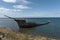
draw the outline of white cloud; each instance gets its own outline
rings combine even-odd
[[[30,7],[23,5],[15,5],[12,7],[19,9],[30,9]]]
[[[25,3],[29,3],[29,1],[25,0],[19,0],[20,2]]]
[[[11,3],[15,3],[19,1],[22,3],[29,3],[29,1],[25,0],[2,0],[5,2]]]
[[[2,7],[0,7],[0,16],[1,18],[6,16],[3,15],[10,15],[14,17],[17,17],[15,16],[19,17],[18,14],[19,16],[22,12],[22,10],[16,9],[10,9]]]
[[[15,0],[2,0],[5,2],[11,3],[15,3],[17,1]]]
[[[2,7],[0,7],[0,13],[14,13],[20,11],[22,10],[10,9]]]
[[[20,10],[12,9],[10,9],[2,7],[0,7],[0,17],[2,13],[2,15],[3,15],[7,14],[5,15],[9,15],[15,17],[60,17],[60,11],[59,13],[51,12],[35,12],[34,10],[34,12],[30,14],[26,13],[28,14],[23,14],[25,13]]]

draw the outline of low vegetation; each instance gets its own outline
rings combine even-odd
[[[12,31],[10,31],[4,28],[5,29],[1,28],[0,27],[0,32],[4,33],[5,35],[5,37],[1,39],[4,40],[58,40],[56,39],[51,38],[40,36],[34,35],[30,35],[21,33],[17,33]],[[2,32],[2,30],[3,30],[3,31]]]

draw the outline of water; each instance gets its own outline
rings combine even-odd
[[[21,32],[29,34],[34,34],[47,36],[55,38],[60,38],[60,18],[26,18],[26,21],[29,22],[34,22],[38,23],[47,22],[49,19],[51,22],[51,23],[46,25],[35,27],[37,28],[31,28],[27,29],[27,28],[20,29]],[[19,30],[17,23],[13,20],[7,19],[0,19],[0,27],[6,27],[14,30],[17,31]]]
[[[18,31],[19,29],[18,25],[17,24],[13,19],[1,18],[0,19],[0,27],[8,28],[9,29],[14,31]]]

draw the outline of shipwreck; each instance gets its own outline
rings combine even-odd
[[[6,15],[3,16],[5,16],[11,19],[12,19],[17,22],[17,23],[20,29],[21,28],[31,28],[40,26],[49,24],[51,22],[49,21],[45,23],[42,23],[38,24],[38,23],[26,22],[26,20],[21,19],[21,20],[14,18],[10,17]]]

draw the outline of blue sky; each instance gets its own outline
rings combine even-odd
[[[4,15],[7,15],[13,17],[60,17],[60,0],[0,0],[0,17],[4,17]]]

